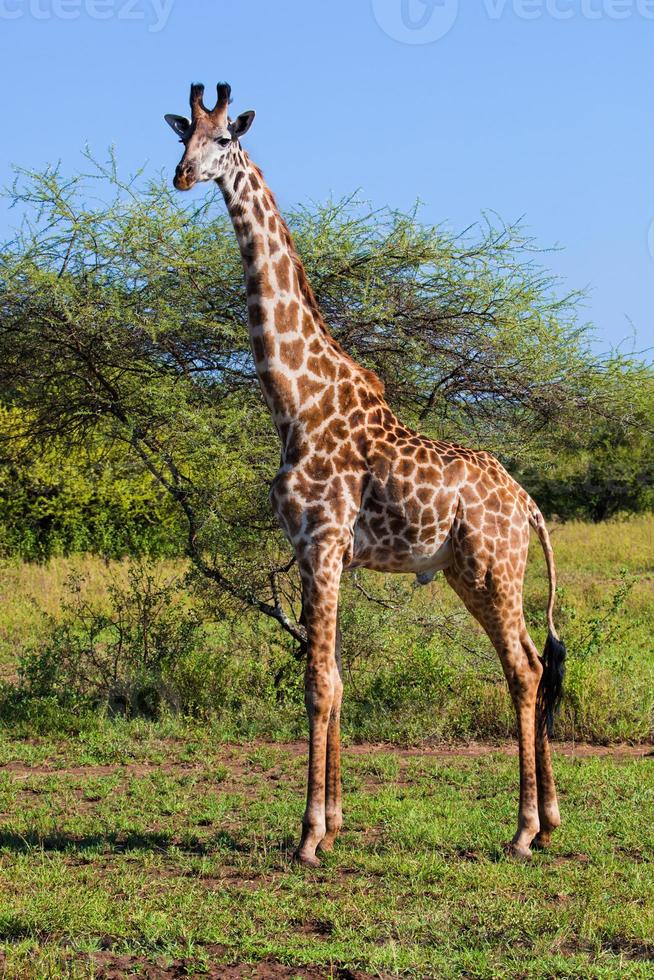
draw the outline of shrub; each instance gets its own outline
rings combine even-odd
[[[565,686],[565,695],[558,727],[568,737],[595,742],[640,741],[651,738],[654,725],[654,665],[646,650],[638,651],[636,636],[644,625],[639,616],[626,614],[629,597],[639,581],[639,576],[630,576],[623,568],[620,584],[602,604],[586,615],[580,614],[575,607],[564,605],[566,641],[569,653]]]
[[[114,583],[108,589],[109,609],[101,609],[86,598],[83,577],[73,576],[67,582],[71,597],[63,606],[64,617],[60,623],[51,618],[42,644],[22,657],[19,664],[20,685],[25,695],[32,698],[55,698],[62,704],[85,703],[104,708],[112,715],[158,717],[164,708],[182,708],[173,676],[175,666],[179,660],[194,653],[200,645],[204,631],[196,612],[184,606],[180,598],[181,584],[179,576],[163,580],[151,564],[138,562],[130,567],[127,586]]]

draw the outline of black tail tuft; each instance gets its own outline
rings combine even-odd
[[[564,643],[550,632],[547,638],[542,659],[543,669],[541,684],[542,703],[549,737],[553,737],[554,723],[559,708],[563,693],[563,686],[567,653]]]

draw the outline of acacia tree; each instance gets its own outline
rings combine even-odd
[[[173,499],[186,526],[187,552],[203,578],[216,586],[217,601],[238,602],[274,618],[294,639],[303,639],[294,606],[296,592],[291,553],[275,526],[267,504],[267,486],[278,462],[278,442],[258,390],[247,337],[245,292],[234,235],[215,191],[188,208],[165,183],[122,182],[112,159],[106,167],[95,163],[91,174],[66,180],[57,169],[20,175],[11,195],[24,220],[19,234],[2,248],[0,374],[3,402],[21,418],[20,445],[121,444]],[[343,347],[384,379],[390,404],[407,420],[429,434],[494,449],[509,465],[546,464],[561,445],[581,445],[590,420],[618,416],[628,426],[635,410],[630,386],[623,383],[630,364],[598,360],[590,354],[586,331],[576,320],[577,295],[556,296],[556,283],[535,263],[535,247],[519,228],[488,219],[459,236],[421,223],[416,212],[372,211],[352,199],[289,213],[289,223],[328,324]]]

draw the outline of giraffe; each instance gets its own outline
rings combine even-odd
[[[222,192],[240,248],[246,285],[250,342],[260,386],[281,442],[281,466],[269,489],[273,512],[294,549],[302,585],[302,621],[306,630],[305,701],[309,725],[308,790],[296,860],[307,866],[319,866],[319,853],[330,851],[341,828],[340,717],[343,690],[338,619],[339,586],[343,570],[364,567],[384,572],[413,573],[425,585],[439,570],[489,636],[499,656],[515,708],[518,733],[520,780],[518,828],[506,850],[521,859],[532,858],[531,847],[546,848],[560,820],[549,745],[553,718],[561,693],[566,650],[552,622],[556,581],[552,547],[543,517],[534,501],[491,454],[423,437],[400,422],[386,403],[381,379],[354,361],[329,333],[285,222],[259,168],[249,159],[240,142],[254,120],[253,110],[229,118],[230,86],[219,82],[215,108],[203,105],[204,86],[191,85],[191,119],[173,114],[164,117],[185,146],[173,186],[185,192],[201,181],[215,180]],[[521,595],[531,527],[539,538],[548,568],[547,640],[542,659],[526,628]]]

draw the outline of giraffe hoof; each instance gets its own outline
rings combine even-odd
[[[522,861],[528,861],[532,860],[533,856],[531,849],[527,846],[511,842],[504,845],[504,851],[507,857]]]
[[[317,845],[317,852],[328,853],[333,851],[334,847],[335,840],[332,838],[325,838]]]
[[[293,861],[305,867],[314,868],[320,867],[321,862],[315,855],[303,854],[298,849],[293,854]]]
[[[532,842],[532,847],[538,850],[546,850],[551,844],[551,832],[540,831],[536,836]]]

